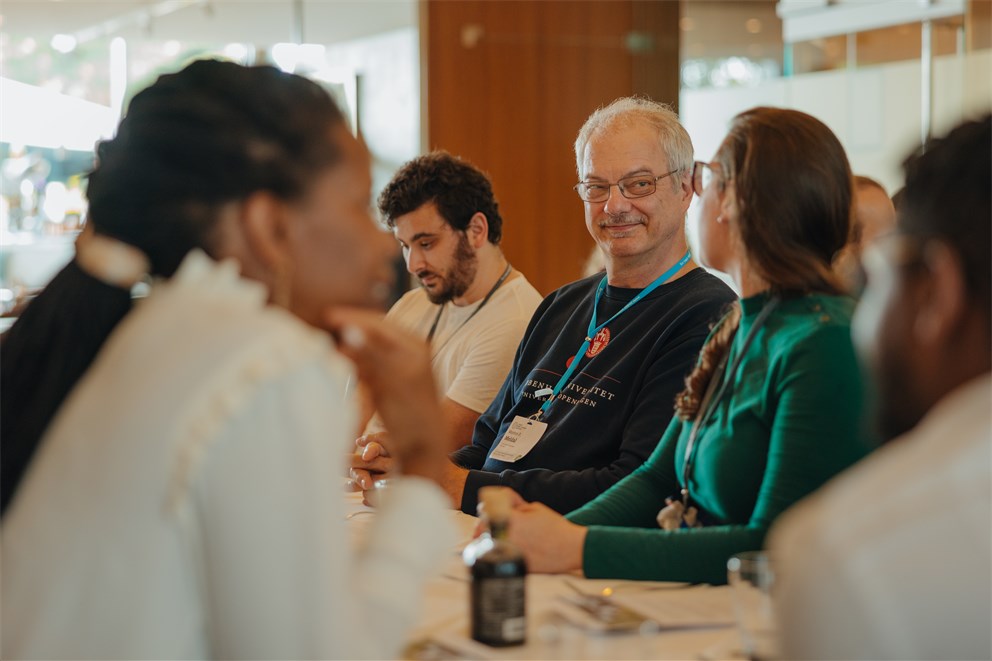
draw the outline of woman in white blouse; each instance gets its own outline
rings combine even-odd
[[[433,482],[443,459],[438,409],[424,348],[354,306],[367,306],[387,291],[392,240],[369,217],[369,154],[350,134],[341,113],[319,85],[269,68],[202,60],[160,80],[134,98],[115,138],[101,144],[89,183],[90,223],[72,262],[31,305],[3,340],[2,397],[5,508],[2,531],[2,658],[382,658],[397,654],[417,605],[419,585],[450,540],[446,498]],[[389,489],[359,557],[351,552],[345,532],[341,488],[347,442],[354,437],[354,412],[344,393],[352,370],[345,354],[376,395],[378,409],[402,435],[404,477]],[[129,289],[147,274],[156,278],[150,295],[132,306]]]

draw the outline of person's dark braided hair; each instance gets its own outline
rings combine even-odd
[[[834,256],[846,243],[850,229],[853,180],[846,154],[840,142],[827,126],[810,115],[791,109],[759,107],[741,113],[734,118],[730,131],[715,157],[724,178],[720,186],[733,179],[738,211],[737,225],[741,244],[757,274],[767,282],[771,293],[784,297],[813,293],[840,294],[844,289],[830,267]],[[697,365],[686,379],[686,387],[676,398],[675,409],[681,420],[690,420],[697,415],[703,395],[715,369],[728,351],[739,326],[741,314],[739,305],[735,304],[702,349]]]
[[[213,255],[213,233],[220,208],[264,189],[288,201],[302,196],[313,177],[338,161],[342,154],[331,133],[345,122],[343,114],[320,85],[271,67],[245,67],[228,62],[206,60],[194,62],[178,73],[165,75],[134,97],[115,137],[98,145],[97,165],[88,177],[89,223],[96,232],[138,247],[149,258],[151,275],[171,277],[189,250],[199,248]],[[0,437],[2,464],[0,513],[6,510],[46,428],[71,389],[88,368],[111,331],[131,308],[130,291],[107,285],[83,271],[74,259],[56,276],[0,341]]]

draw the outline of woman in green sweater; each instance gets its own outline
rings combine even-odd
[[[523,549],[532,572],[566,572],[581,569],[587,577],[725,583],[727,558],[733,554],[761,548],[768,528],[779,514],[867,452],[861,421],[863,391],[850,337],[850,321],[855,301],[845,296],[830,267],[833,256],[847,242],[853,181],[844,150],[832,132],[817,119],[792,109],[756,108],[737,115],[713,162],[694,164],[693,184],[701,200],[696,257],[707,266],[731,276],[742,299],[714,328],[676,404],[676,414],[651,457],[642,467],[585,506],[563,517],[539,504],[519,501],[511,519],[510,536]]]

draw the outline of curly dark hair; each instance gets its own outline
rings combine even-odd
[[[397,218],[418,209],[425,204],[434,203],[439,213],[452,228],[459,231],[465,230],[474,214],[481,211],[488,221],[488,241],[496,246],[500,243],[502,235],[502,221],[489,178],[481,171],[469,163],[445,151],[435,151],[409,161],[396,174],[378,197],[378,207],[387,225],[393,229]]]

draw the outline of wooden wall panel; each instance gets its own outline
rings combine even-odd
[[[594,109],[620,96],[639,92],[675,105],[678,94],[678,3],[630,0],[586,1],[424,0],[422,28],[426,83],[426,148],[442,148],[469,160],[491,175],[505,225],[503,247],[510,260],[544,294],[578,277],[593,244],[585,228],[582,203],[571,189],[577,179],[572,146],[579,127]]]

